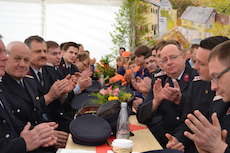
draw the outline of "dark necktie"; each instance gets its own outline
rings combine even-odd
[[[68,67],[68,74],[71,74],[71,67]]]
[[[43,77],[41,72],[38,72],[38,75],[41,85],[44,86],[44,82]]]
[[[21,81],[20,80],[19,84],[23,89],[24,87]]]
[[[0,112],[1,110],[3,117],[4,115],[4,118],[8,123],[10,125],[11,131],[14,137],[18,137],[18,135],[12,124],[12,123],[9,118],[9,117],[6,112],[6,110],[2,107],[4,106],[0,104]],[[1,100],[0,98],[0,101],[2,104]]]

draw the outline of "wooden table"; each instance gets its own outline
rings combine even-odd
[[[131,139],[134,143],[133,153],[134,152],[142,152],[152,150],[158,150],[163,148],[161,146],[152,134],[150,130],[147,128],[145,129],[144,129],[132,131],[133,134],[134,132],[134,136],[130,137],[130,141]],[[70,133],[66,146],[65,150],[66,149],[76,149],[91,150],[95,150],[96,148],[96,146],[89,146],[81,145],[73,143],[71,134]],[[140,124],[137,120],[135,115],[131,115],[129,119],[131,124],[143,127],[146,127],[146,125],[142,124]]]

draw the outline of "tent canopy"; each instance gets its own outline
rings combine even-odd
[[[91,5],[108,6],[120,6],[122,4],[122,0],[2,0],[0,1],[15,2],[30,3],[34,3],[38,4],[43,2],[41,1],[46,1],[47,4],[78,4]]]
[[[12,41],[24,41],[28,37],[32,35],[39,35],[43,37],[46,41],[51,40],[55,41],[59,44],[63,42],[72,41],[83,44],[85,50],[89,50],[91,59],[95,57],[98,62],[104,54],[108,54],[112,52],[110,48],[114,46],[111,40],[112,39],[109,33],[115,29],[110,25],[115,23],[115,12],[119,11],[119,7],[123,2],[120,0],[49,0],[45,1],[37,0],[0,0],[0,34],[2,34],[4,43],[7,44]]]

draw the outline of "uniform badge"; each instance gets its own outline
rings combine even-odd
[[[66,67],[65,63],[63,63],[62,66],[63,69],[67,68]]]
[[[184,81],[187,82],[189,81],[189,75],[188,74],[184,74]]]
[[[229,107],[226,113],[226,115],[229,115],[230,113],[230,107]]]
[[[154,73],[154,77],[159,77],[167,74],[166,73],[165,71],[161,71],[159,72],[155,74]]]
[[[195,76],[193,80],[194,81],[196,81],[201,80],[201,76]]]
[[[32,79],[34,79],[34,77],[30,75],[26,75],[24,76]]]
[[[222,96],[218,95],[219,96],[215,96],[213,99],[213,102],[220,100],[223,98]]]
[[[208,90],[205,90],[205,94],[208,94]]]
[[[32,75],[30,69],[27,74],[27,75],[31,76]]]

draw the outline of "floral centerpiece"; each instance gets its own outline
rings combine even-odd
[[[124,102],[131,98],[132,94],[129,93],[125,91],[125,87],[122,87],[120,90],[119,86],[115,85],[116,86],[111,86],[106,89],[102,89],[97,93],[91,93],[90,95],[99,98],[97,99],[92,100],[92,102],[97,103],[95,104],[101,105],[106,102],[108,101],[115,100],[121,100],[119,101]]]
[[[99,79],[101,75],[105,75],[104,76],[105,83],[108,83],[109,82],[109,78],[113,77],[114,75],[115,77],[116,69],[110,66],[109,64],[112,60],[112,55],[106,55],[103,57],[102,55],[102,59],[101,57],[100,63],[96,63],[96,71],[94,72],[94,76],[95,74]]]

